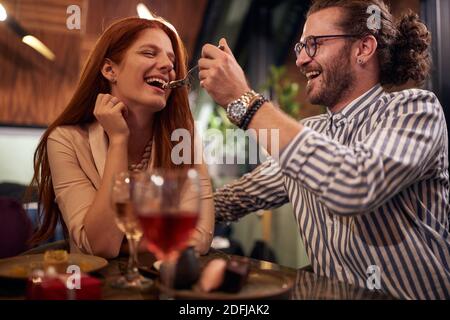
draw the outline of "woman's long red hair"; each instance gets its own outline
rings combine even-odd
[[[60,211],[56,203],[47,153],[47,140],[52,131],[58,126],[67,125],[80,125],[92,123],[96,120],[93,114],[97,95],[101,93],[110,93],[110,85],[100,72],[107,57],[116,63],[121,62],[126,51],[138,37],[140,32],[148,28],[155,28],[162,29],[170,38],[176,58],[175,69],[178,78],[184,77],[187,72],[187,57],[185,48],[178,35],[161,20],[148,20],[137,18],[127,18],[114,23],[105,31],[97,42],[83,69],[78,86],[68,105],[59,117],[45,131],[34,155],[34,174],[29,191],[37,188],[38,194],[38,208],[40,225],[30,240],[31,244],[37,244],[50,238],[54,233],[58,220],[65,227]],[[180,128],[187,129],[194,138],[194,121],[189,107],[188,92],[186,88],[180,88],[173,91],[168,99],[166,107],[154,116],[154,143],[153,148],[155,163],[155,167],[168,168],[181,167],[174,164],[171,160],[171,152],[176,143],[170,139],[173,130]],[[64,228],[65,233],[67,237],[67,229]]]

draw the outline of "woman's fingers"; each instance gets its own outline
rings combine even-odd
[[[101,102],[102,105],[106,105],[113,97],[112,95],[108,94],[103,94],[103,96]]]
[[[98,94],[96,100],[95,106],[96,104],[96,106],[100,104],[99,103],[103,100],[104,94]]]
[[[127,106],[116,97],[109,94],[99,94],[96,101],[96,105],[94,109],[94,115],[99,122],[103,127],[106,132],[110,138],[115,137],[124,136],[128,136],[129,132],[128,126],[125,120],[128,115],[128,110]]]
[[[121,103],[119,99],[109,94],[99,94],[97,97],[96,103],[96,107],[97,111],[106,112],[111,111],[111,109],[115,107],[117,104]]]
[[[107,103],[114,97],[108,94],[98,94],[95,105],[94,112],[95,113],[103,112]]]
[[[128,115],[128,108],[124,103],[120,102],[113,106],[113,110],[119,112],[126,118]]]
[[[112,105],[113,107],[120,102],[119,99],[113,96],[110,97],[112,97],[109,101],[108,103]]]

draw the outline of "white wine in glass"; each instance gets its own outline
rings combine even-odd
[[[130,200],[119,202],[115,203],[116,217],[116,223],[120,230],[127,235],[133,238],[137,241],[140,241],[143,235],[143,231],[137,218],[133,211],[133,206]]]
[[[125,235],[127,239],[129,248],[129,256],[127,270],[125,275],[120,277],[113,282],[111,286],[118,288],[126,288],[145,289],[152,285],[153,281],[140,275],[138,268],[138,245],[143,236],[143,232],[138,219],[134,212],[133,205],[131,201],[132,193],[136,179],[136,173],[122,172],[114,175],[111,196],[112,203],[115,213],[115,220],[118,227]]]

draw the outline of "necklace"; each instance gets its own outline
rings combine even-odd
[[[152,146],[152,139],[150,139],[144,149],[144,151],[140,162],[136,164],[130,164],[128,170],[134,172],[143,171],[147,169],[151,154]]]

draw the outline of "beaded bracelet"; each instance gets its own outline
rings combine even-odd
[[[261,95],[260,97],[256,99],[248,109],[248,110],[244,117],[240,126],[242,130],[247,130],[250,123],[253,117],[263,104],[269,101],[268,99]]]

